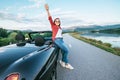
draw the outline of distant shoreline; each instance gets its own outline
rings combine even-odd
[[[78,39],[93,45],[107,51],[119,56],[120,56],[120,48],[117,47],[115,48],[114,49],[110,43],[103,43],[102,41],[93,39],[87,38],[80,36],[80,33],[76,32],[72,33],[69,33],[70,35]]]
[[[110,34],[106,36],[106,33],[102,34],[104,33],[95,33],[91,34],[89,33],[87,34],[82,34],[81,36],[88,38],[99,40],[100,40],[105,43],[109,43],[112,44],[112,47],[119,47],[120,49],[120,44],[119,46],[120,42],[120,35],[117,36],[113,34],[114,35]]]

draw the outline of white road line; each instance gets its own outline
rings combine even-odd
[[[70,44],[68,44],[69,48],[72,48],[72,45]]]

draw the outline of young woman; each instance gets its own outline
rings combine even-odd
[[[52,31],[52,39],[55,44],[60,47],[60,48],[62,52],[62,60],[60,60],[60,62],[61,66],[69,69],[74,69],[68,62],[68,49],[66,45],[63,40],[62,32],[62,28],[60,27],[61,23],[59,18],[55,18],[54,21],[53,21],[49,11],[49,7],[48,4],[45,4],[45,8],[47,12],[49,21],[51,25]]]

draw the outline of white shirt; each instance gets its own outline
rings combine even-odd
[[[58,31],[56,35],[56,38],[63,38],[62,33],[62,29],[58,29]]]

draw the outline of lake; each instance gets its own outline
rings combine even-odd
[[[112,44],[112,47],[120,47],[120,35],[116,34],[112,34],[100,33],[92,33],[88,32],[88,33],[81,34],[81,36],[94,39],[99,40],[100,40],[105,43],[105,42],[108,43]]]

